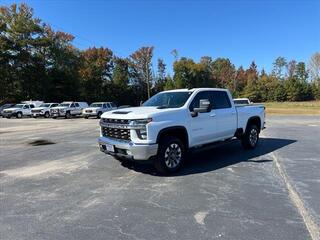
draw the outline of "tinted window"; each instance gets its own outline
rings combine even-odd
[[[111,103],[112,108],[113,107],[115,107],[117,106],[113,103]]]
[[[74,104],[76,105],[74,106],[79,107],[79,104],[77,103]]]
[[[203,91],[199,93],[194,97],[194,98],[189,107],[189,110],[192,111],[193,111],[194,108],[199,108],[200,100],[205,99],[209,100],[212,107],[212,98],[210,92],[211,91]]]
[[[246,100],[234,100],[234,103],[237,104],[248,104],[250,103]]]
[[[230,100],[226,92],[224,91],[213,91],[212,94],[212,99],[213,109],[217,109],[230,108],[231,106]]]
[[[111,108],[111,107],[110,103],[107,103],[107,107],[110,108]]]
[[[75,104],[73,103],[69,106],[71,107],[75,107]]]
[[[52,104],[51,107],[55,107],[59,105],[60,104]]]
[[[34,108],[35,106],[31,104],[30,107],[30,108]]]

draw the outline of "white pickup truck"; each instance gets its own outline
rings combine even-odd
[[[8,108],[4,110],[3,109],[2,115],[7,118],[15,117],[17,118],[21,118],[25,116],[32,116],[31,111],[35,106],[34,104],[30,104],[20,103],[22,104],[17,104],[12,107]]]
[[[151,160],[158,172],[166,174],[177,171],[183,164],[186,154],[190,150],[211,144],[236,138],[240,139],[244,148],[253,150],[258,142],[260,130],[264,129],[265,113],[265,108],[261,105],[242,106],[236,107],[228,90],[216,88],[198,88],[194,89],[187,89],[173,90],[161,92],[155,95],[148,100],[140,107],[125,108],[104,113],[101,117],[100,124],[101,128],[99,142],[100,151],[114,156],[118,159],[124,158],[137,161]]]
[[[72,116],[76,116],[81,115],[84,108],[88,107],[88,104],[85,102],[62,102],[62,103],[55,107],[52,107],[50,110],[50,115],[55,119],[58,117],[64,117],[68,119],[74,117]]]

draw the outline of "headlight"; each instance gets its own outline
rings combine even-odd
[[[152,118],[147,118],[149,119],[139,119],[130,121],[129,126],[131,129],[135,129],[138,137],[143,140],[147,139],[147,132],[146,125],[152,121]]]

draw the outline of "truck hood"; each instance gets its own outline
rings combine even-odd
[[[101,108],[99,107],[89,107],[87,108],[83,109],[85,110],[99,110]]]
[[[44,110],[46,108],[44,107],[37,107],[35,108],[31,109],[33,110]]]
[[[4,112],[9,111],[15,112],[14,111],[22,110],[22,108],[7,108],[3,110]]]
[[[65,107],[59,106],[61,107],[54,107],[50,109],[59,109],[57,110],[61,109],[65,109],[69,107]]]
[[[102,118],[122,119],[142,119],[155,117],[161,113],[175,111],[177,110],[177,108],[173,108],[159,109],[158,107],[154,107],[150,106],[151,107],[134,107],[119,109],[107,112],[106,111],[103,115],[102,113]]]

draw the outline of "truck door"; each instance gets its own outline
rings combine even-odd
[[[216,129],[216,133],[215,137],[220,140],[228,138],[233,137],[235,132],[237,128],[237,115],[236,110],[232,105],[230,101],[230,98],[226,91],[212,91],[213,112],[216,123],[217,128]]]
[[[214,116],[213,110],[210,110],[210,112],[204,113],[200,113],[196,116],[192,118],[191,113],[193,109],[199,107],[200,99],[208,99],[211,103],[212,97],[210,97],[210,92],[212,91],[202,91],[197,94],[192,101],[189,107],[190,115],[190,120],[189,124],[191,130],[189,134],[190,134],[190,144],[191,146],[204,144],[207,143],[212,142],[216,140],[216,134],[215,134],[217,130],[216,118]]]
[[[30,105],[24,105],[22,109],[22,114],[25,115],[30,115],[31,114],[31,110],[29,106]]]
[[[80,103],[75,103],[75,114],[78,114],[76,115],[81,114],[82,110],[82,109],[79,104]]]

